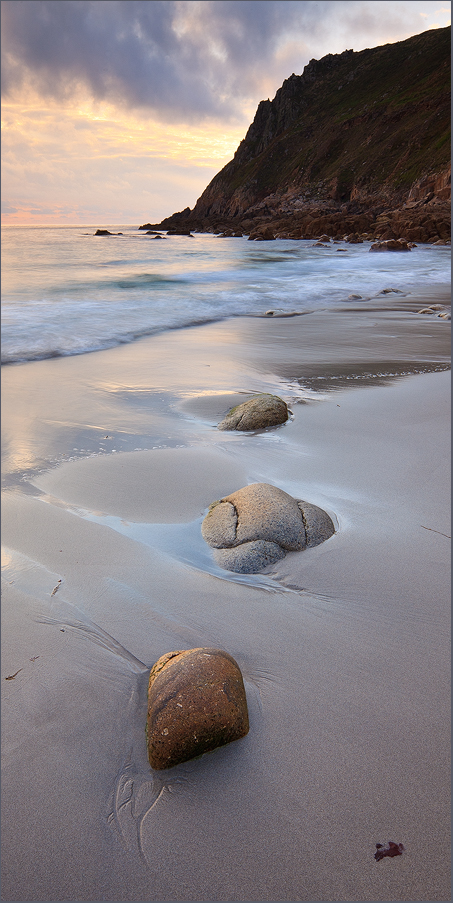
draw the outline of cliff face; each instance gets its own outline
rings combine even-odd
[[[311,228],[312,220],[329,219],[340,229],[345,217],[364,216],[361,232],[372,224],[379,213],[399,210],[406,205],[415,213],[416,206],[434,203],[438,214],[445,219],[450,193],[450,28],[431,30],[402,42],[357,52],[350,50],[309,62],[300,76],[292,74],[277,92],[274,99],[260,102],[256,115],[234,157],[209,184],[191,211],[187,209],[163,221],[161,227],[183,226],[204,231],[221,227],[247,231],[269,223],[275,229],[316,233],[328,227]]]

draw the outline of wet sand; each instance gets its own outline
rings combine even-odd
[[[414,312],[447,296],[441,287],[406,297],[387,295],[345,309],[281,318],[244,318],[168,333],[108,351],[3,368],[2,691],[3,760],[2,777],[3,857],[2,900],[450,900],[449,714],[450,434],[449,322]],[[165,651],[213,645],[231,652],[244,672],[251,728],[244,739],[165,772],[152,772],[147,762],[145,736],[147,677],[151,666]],[[327,510],[337,533],[319,547],[291,554],[262,574],[243,577],[218,569],[199,531],[209,503],[251,482],[268,482]],[[258,391],[276,392],[287,401],[293,414],[286,425],[252,434],[218,432],[216,425],[231,405]],[[403,856],[374,861],[375,844],[391,840],[405,845]]]

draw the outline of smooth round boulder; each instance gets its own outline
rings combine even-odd
[[[218,425],[218,429],[223,430],[252,431],[282,424],[288,420],[289,415],[286,403],[280,397],[270,394],[264,393],[254,397],[243,403],[231,409],[224,419]]]
[[[234,658],[223,650],[212,648],[196,648],[191,650],[170,652],[162,656],[151,669],[148,687],[147,741],[149,762],[153,769],[160,770],[169,768],[245,736],[249,730],[248,710],[242,674]]]

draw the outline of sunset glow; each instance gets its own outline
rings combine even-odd
[[[403,39],[430,28],[446,26],[450,20],[450,5],[425,2],[273,3],[189,3],[139,4],[139,13],[152,12],[154,21],[128,22],[138,60],[132,50],[125,50],[122,23],[129,10],[127,4],[112,5],[113,22],[100,16],[105,4],[70,4],[36,0],[19,4],[7,0],[2,4],[3,32],[4,97],[2,107],[2,223],[129,223],[155,221],[193,204],[213,177],[232,157],[254,116],[259,100],[271,97],[292,72],[300,73],[311,58]],[[69,60],[44,53],[43,40],[69,37],[71,56]],[[104,27],[106,68],[86,42]],[[81,14],[88,9],[96,18],[96,32],[91,33],[94,24]],[[57,14],[57,9],[68,17],[68,36]],[[118,61],[108,47],[118,47]],[[29,25],[26,12],[35,17]],[[165,26],[165,36],[156,37]]]

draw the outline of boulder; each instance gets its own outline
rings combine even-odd
[[[211,648],[196,648],[190,650],[170,652],[162,656],[151,669],[148,687],[147,740],[149,762],[152,768],[158,770],[169,768],[245,736],[249,730],[248,710],[242,674],[234,658],[223,650]]]
[[[266,483],[256,483],[247,486],[212,504],[201,526],[202,537],[214,550],[214,557],[219,566],[225,569],[241,573],[257,573],[284,557],[287,551],[299,551],[319,544],[332,536],[335,531],[332,521],[328,514],[318,507],[302,500],[297,500],[279,488]]]
[[[230,410],[224,419],[218,425],[218,429],[225,430],[253,431],[281,424],[288,420],[288,409],[286,404],[280,397],[270,394],[263,393],[254,397]],[[274,312],[266,312],[269,317]]]
[[[104,236],[111,235],[114,234],[109,231],[104,229],[97,229],[95,233],[94,232],[95,236]]]
[[[390,239],[383,241],[378,241],[372,244],[369,250],[372,251],[409,251],[411,250],[406,241],[399,239]]]
[[[261,241],[275,240],[275,236],[273,230],[270,226],[262,226],[250,232],[248,240]]]

